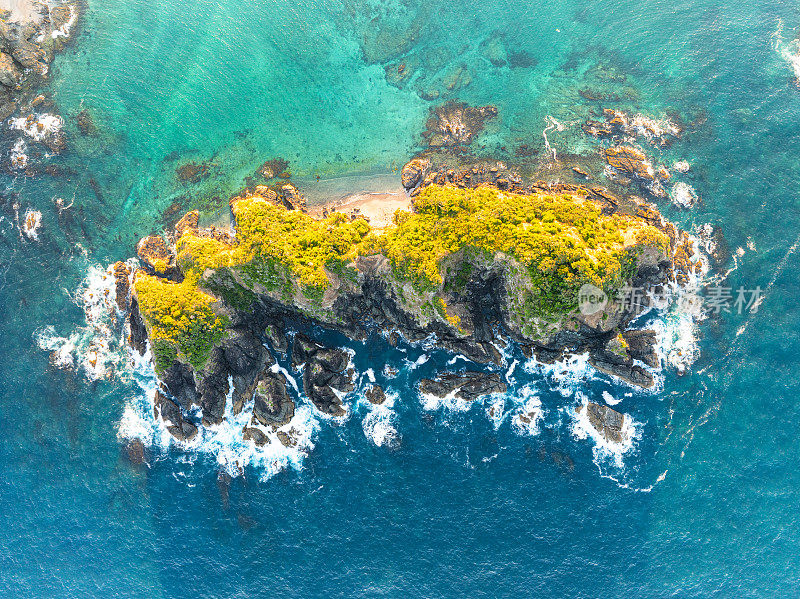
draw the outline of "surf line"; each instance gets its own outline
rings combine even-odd
[[[553,160],[557,159],[557,153],[555,148],[550,145],[547,135],[547,132],[554,129],[559,132],[563,131],[566,127],[549,114],[544,119],[547,125],[543,131],[543,137],[545,142],[545,146],[548,151],[552,152]]]
[[[753,309],[758,308],[774,286],[777,280],[785,270],[791,257],[800,245],[800,235],[799,233],[794,242],[788,249],[784,256],[777,266],[761,297],[754,306],[750,307],[750,312],[744,323],[737,331],[733,343],[722,359],[723,364],[731,364],[729,359],[739,348],[741,335],[746,332],[759,313]],[[682,459],[687,449],[693,440],[695,429],[705,424],[712,416],[718,412],[722,405],[723,398],[729,387],[733,377],[732,372],[724,373],[722,383],[719,393],[719,399],[712,404],[683,435],[690,435],[680,455]]]

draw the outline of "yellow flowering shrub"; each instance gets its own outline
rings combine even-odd
[[[212,346],[224,337],[226,329],[229,323],[227,317],[217,315],[213,308],[216,299],[198,288],[194,282],[187,278],[181,283],[175,283],[138,271],[134,280],[140,311],[150,326],[151,345],[156,356],[156,366],[161,370],[171,365],[171,358],[181,355],[197,370],[202,369]]]

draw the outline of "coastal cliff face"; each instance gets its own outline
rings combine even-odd
[[[143,355],[149,344],[161,388],[156,408],[178,436],[192,435],[192,428],[173,416],[200,406],[204,424],[221,423],[229,395],[235,413],[255,397],[253,425],[272,424],[276,431],[295,406],[267,348],[282,355],[290,351],[293,365],[303,369],[303,391],[319,411],[336,417],[345,414],[341,399],[353,386],[347,351],[325,347],[297,332],[291,344],[285,332],[293,323],[310,322],[359,339],[379,330],[395,345],[399,334],[409,342],[428,342],[480,364],[500,363],[502,346],[514,342],[545,363],[571,354],[588,352],[594,367],[641,387],[653,386],[653,376],[639,362],[656,368],[655,334],[627,329],[636,310],[614,295],[629,285],[656,292],[678,283],[694,265],[687,236],[662,219],[656,209],[644,202],[621,206],[612,196],[578,186],[531,187],[525,192],[504,191],[496,185],[439,184],[424,171],[417,177],[405,176],[410,168],[430,168],[422,158],[404,168],[403,181],[415,190],[412,211],[397,211],[392,225],[374,230],[366,219],[335,212],[319,220],[266,194],[249,193],[231,200],[234,231],[198,227],[198,213],[188,213],[169,234],[144,238],[137,248],[142,267],[134,273],[130,302],[131,344]],[[471,397],[503,390],[487,373],[469,372],[457,376],[447,372],[425,386],[438,395],[466,393]],[[588,316],[578,309],[578,291],[588,283],[608,294],[608,302]],[[257,443],[267,441],[257,425],[247,435]]]

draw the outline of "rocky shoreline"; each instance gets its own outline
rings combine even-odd
[[[653,369],[659,369],[655,332],[630,327],[638,311],[613,299],[598,313],[586,316],[573,307],[555,320],[533,319],[543,327],[535,332],[521,327],[509,307],[524,288],[510,274],[508,257],[468,262],[461,256],[452,259],[438,290],[421,293],[396,278],[396,268],[381,252],[359,255],[339,270],[324,270],[331,282],[324,294],[312,300],[298,289],[272,288],[243,276],[243,271],[228,267],[197,267],[198,255],[185,254],[185,243],[211,244],[231,253],[242,243],[242,232],[199,226],[198,212],[189,212],[166,234],[146,236],[137,247],[142,267],[134,274],[122,262],[115,265],[119,308],[129,307],[130,344],[142,356],[151,351],[160,383],[153,414],[164,421],[170,433],[180,440],[192,440],[201,424],[189,414],[202,414],[202,426],[222,423],[229,396],[234,415],[252,402],[252,421],[241,434],[261,447],[270,442],[268,432],[289,448],[296,443],[288,426],[295,408],[286,377],[278,371],[273,355],[288,355],[295,370],[302,373],[302,391],[319,412],[334,418],[347,414],[342,398],[355,388],[349,353],[293,331],[313,325],[340,332],[355,340],[380,332],[392,346],[400,341],[429,344],[490,368],[441,373],[418,384],[420,393],[441,398],[452,397],[470,401],[484,395],[505,392],[506,384],[491,368],[502,363],[501,350],[510,343],[517,344],[526,355],[547,364],[588,352],[590,364],[597,370],[644,389],[654,386]],[[650,227],[667,241],[664,248],[642,248],[627,284],[656,293],[682,286],[701,264],[689,236],[662,218],[655,206],[635,197],[620,197],[599,186],[530,180],[501,161],[453,159],[475,136],[483,121],[494,117],[496,111],[449,104],[433,114],[429,129],[450,132],[426,136],[430,139],[460,139],[445,153],[440,145],[430,147],[402,168],[401,181],[412,196],[416,212],[430,189],[492,190],[493,194],[513,193],[515,197],[563,197],[640,227]],[[174,293],[196,275],[202,294],[209,296],[223,332],[208,343],[203,359],[194,361],[181,351],[163,352],[154,321],[149,321],[137,281],[153,281]],[[302,197],[254,192],[230,200],[234,215],[241,214],[243,205],[274,206],[289,214],[306,215]],[[372,384],[367,392],[368,400],[378,405],[386,398],[382,387]],[[342,223],[366,222],[363,216],[351,213]],[[463,272],[468,265],[470,272],[454,286],[458,268]]]

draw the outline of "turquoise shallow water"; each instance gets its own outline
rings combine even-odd
[[[90,0],[79,37],[55,62],[50,89],[70,139],[68,152],[42,163],[59,165],[64,176],[3,177],[4,196],[44,212],[39,242],[22,241],[7,211],[0,223],[0,424],[2,428],[0,502],[5,519],[0,535],[0,596],[111,597],[391,596],[796,596],[799,566],[797,405],[800,316],[797,301],[800,94],[781,50],[800,24],[797,6],[782,2],[484,2],[479,8],[454,2],[362,3],[205,2],[153,3]],[[635,393],[600,378],[559,390],[550,377],[518,368],[515,377],[540,395],[545,414],[537,435],[518,435],[508,418],[496,428],[484,410],[423,409],[406,369],[395,382],[394,427],[403,439],[398,448],[378,447],[364,432],[365,406],[341,426],[320,425],[301,471],[289,468],[264,481],[262,467],[220,485],[215,455],[152,447],[148,467],[132,467],[117,436],[118,424],[142,390],[130,380],[85,381],[84,376],[51,369],[33,337],[46,324],[65,337],[85,323],[72,295],[90,266],[132,256],[136,238],[164,225],[165,209],[201,205],[208,220],[216,217],[212,196],[227,197],[268,158],[284,157],[300,181],[392,173],[414,153],[430,106],[448,97],[499,106],[500,118],[480,142],[497,155],[525,143],[542,149],[546,115],[571,124],[595,106],[576,93],[587,85],[610,92],[635,91],[618,106],[656,116],[672,111],[705,122],[660,156],[665,163],[687,158],[693,166],[686,178],[703,200],[689,212],[661,202],[664,213],[685,228],[707,223],[721,227],[731,249],[744,248],[728,284],[770,288],[758,314],[717,316],[701,324],[700,358],[686,377],[669,370],[658,394]],[[598,402],[607,390],[639,425],[639,438],[620,466],[573,432],[568,410],[580,401],[577,391]],[[394,47],[418,73],[402,90],[387,83],[380,51]],[[356,348],[358,370],[401,358],[378,339]],[[212,160],[212,176],[195,185],[181,185],[173,170],[186,160]],[[74,116],[86,107],[100,130],[97,137],[78,136]],[[499,38],[513,67],[492,65],[485,48]],[[443,81],[461,66],[469,70],[470,83],[447,93]],[[568,130],[549,139],[563,153],[582,142]],[[442,367],[449,357],[433,354],[414,376]],[[52,199],[75,200],[69,216],[59,216]],[[424,350],[406,347],[412,363]],[[434,102],[421,98],[434,90],[443,94]]]

